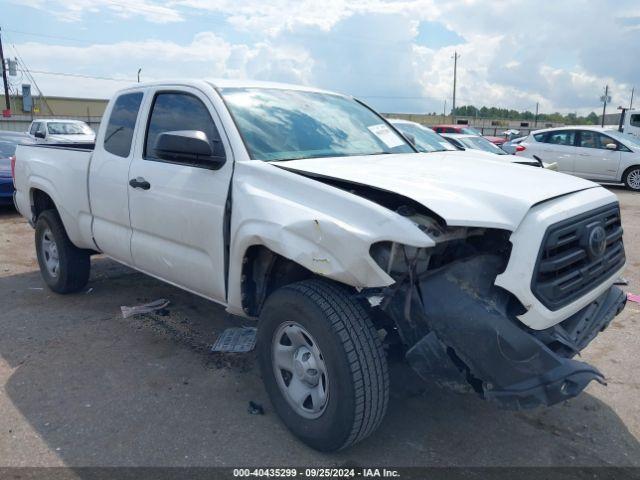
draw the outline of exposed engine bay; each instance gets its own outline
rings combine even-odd
[[[472,389],[485,399],[494,401],[507,408],[529,408],[541,405],[551,405],[577,395],[593,380],[604,384],[604,377],[596,368],[573,359],[625,306],[626,297],[618,288],[612,287],[588,306],[554,327],[539,331],[530,329],[516,318],[527,310],[509,291],[494,285],[495,279],[507,266],[511,249],[510,232],[505,230],[448,226],[413,206],[402,205],[395,209],[397,213],[410,219],[437,243],[433,248],[418,248],[386,242],[371,245],[371,256],[396,282],[388,288],[364,292],[372,307],[391,320],[404,348],[405,357],[420,376],[456,389]]]

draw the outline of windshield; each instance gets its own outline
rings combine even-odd
[[[507,153],[488,140],[483,137],[476,136],[472,137],[461,137],[456,139],[463,144],[466,148],[480,150],[500,155],[505,155]]]
[[[460,132],[464,134],[477,135],[483,135],[478,130],[468,127],[463,127],[465,128],[461,128]]]
[[[640,138],[635,137],[629,134],[624,133],[614,130],[608,130],[603,132],[610,136],[619,141],[624,142],[634,148],[640,148]]]
[[[83,134],[93,134],[93,132],[88,125],[82,123],[68,122],[51,122],[47,124],[48,134],[60,135]]]
[[[281,161],[307,158],[404,153],[414,152],[413,148],[387,125],[381,117],[354,100],[337,95],[305,91],[258,88],[222,88],[220,92],[236,123],[251,158],[266,161]]]
[[[395,127],[402,132],[414,136],[416,147],[420,152],[433,152],[438,151],[457,150],[449,142],[438,134],[428,129],[416,124],[397,122],[399,123],[392,122]]]

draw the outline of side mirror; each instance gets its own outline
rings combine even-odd
[[[616,150],[618,149],[617,144],[613,143],[607,143],[606,145],[606,149],[611,150]]]
[[[204,132],[195,130],[184,130],[182,131],[172,131],[161,133],[156,140],[152,154],[158,158],[164,160],[207,168],[214,170],[219,169],[226,161],[225,155],[215,154],[214,149],[209,140]],[[221,140],[213,140],[218,144]]]
[[[45,137],[45,133],[41,131],[36,131],[34,134],[35,137],[37,138],[44,139]]]

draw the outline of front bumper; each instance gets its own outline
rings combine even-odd
[[[595,187],[541,203],[532,208],[510,238],[512,249],[507,267],[495,280],[495,285],[503,288],[513,294],[527,310],[518,314],[518,319],[533,330],[544,330],[565,320],[583,309],[609,290],[624,269],[624,265],[588,292],[569,304],[555,310],[550,310],[535,296],[531,288],[531,281],[533,277],[539,252],[545,233],[550,226],[562,221],[599,208],[617,201],[616,196],[601,187]]]
[[[398,325],[409,347],[406,356],[408,361],[421,376],[438,380],[452,386],[469,385],[483,397],[509,408],[529,408],[541,405],[551,405],[578,395],[592,379],[604,384],[604,377],[597,369],[572,357],[586,346],[624,307],[627,298],[618,287],[611,287],[588,305],[559,324],[540,331],[530,329],[517,320],[516,314],[521,307],[511,294],[492,285],[500,265],[500,258],[489,255],[483,255],[455,263],[420,279],[419,286],[405,299],[399,298],[388,306],[395,311],[395,319],[402,312],[407,323]]]

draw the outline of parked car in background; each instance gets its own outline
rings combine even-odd
[[[520,137],[514,138],[511,140],[507,141],[501,145],[502,150],[509,154],[513,154],[517,151],[520,144],[526,137],[525,135]],[[520,147],[520,151],[524,149],[524,147]]]
[[[12,163],[18,143],[19,144],[34,143],[27,134],[19,132],[7,131],[0,131],[0,205],[12,205],[14,188],[12,177]]]
[[[389,119],[390,123],[397,129],[421,152],[450,151],[457,151],[458,149],[452,145],[444,138],[429,128],[418,123],[399,119]]]
[[[87,123],[78,120],[60,119],[39,119],[32,122],[27,132],[30,137],[38,143],[82,143],[91,144],[95,142],[95,132],[91,129]]]
[[[501,145],[506,142],[506,138],[495,136],[485,136],[478,130],[468,126],[464,125],[438,125],[431,127],[434,131],[440,134],[446,133],[457,134],[464,134],[482,136],[491,142],[497,145]]]
[[[556,162],[559,171],[595,181],[623,183],[631,190],[640,191],[640,138],[613,130],[587,126],[575,126],[540,130],[532,132],[520,145],[523,149],[516,152],[516,156],[537,159],[547,162]]]
[[[460,149],[469,150],[474,150],[488,154],[492,156],[498,155],[500,159],[507,162],[545,168],[552,170],[557,170],[556,165],[552,163],[544,163],[534,159],[530,160],[524,160],[509,154],[485,138],[477,135],[463,134],[442,134],[443,138],[447,139],[451,144]]]

